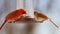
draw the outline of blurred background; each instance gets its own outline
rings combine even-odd
[[[23,0],[23,1],[22,0],[18,0],[18,1],[20,1],[20,3],[23,3],[25,8],[27,8],[28,9],[27,4],[28,4],[29,7],[29,4],[28,3],[25,3],[25,1],[27,2],[31,2],[31,4],[30,5],[32,6],[31,4],[33,3],[33,5],[34,7],[33,8],[34,10],[41,10],[44,13],[49,16],[48,17],[50,17],[55,23],[58,24],[60,28],[60,0],[31,0],[31,1],[29,0],[29,1],[26,0]],[[55,28],[50,22],[47,21],[45,21],[43,23],[36,23],[34,27],[33,34],[60,34],[60,29]],[[0,0],[0,27],[4,20],[5,19],[6,15],[12,11],[16,9],[17,4],[16,4],[17,0]],[[8,34],[9,33],[9,29],[11,29],[10,33],[12,31],[12,33],[9,34],[21,34],[21,33],[18,33],[22,31],[23,31],[22,33],[25,34],[25,33],[23,33],[23,32],[25,32],[26,30],[25,30],[25,24],[13,24],[13,25],[16,25],[13,27],[13,30],[10,27],[11,27],[10,24],[5,25],[7,26],[7,29],[5,29],[5,27],[2,28],[2,30],[0,31],[0,34]],[[18,30],[15,30],[14,27]],[[22,6],[21,4],[18,7],[21,5]],[[19,29],[20,31],[18,31]],[[24,3],[23,2],[24,2]],[[12,24],[11,24],[12,25]],[[8,25],[8,26],[7,25]],[[16,26],[16,27],[15,26]],[[6,31],[7,30],[7,31]]]

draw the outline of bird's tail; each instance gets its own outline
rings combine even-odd
[[[0,31],[2,28],[2,27],[6,24],[7,20],[5,20],[3,24],[0,26]]]
[[[48,20],[57,28],[58,28],[60,27],[51,20],[51,19]]]

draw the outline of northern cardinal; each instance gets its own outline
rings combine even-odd
[[[59,26],[52,21],[48,16],[43,13],[38,12],[38,10],[37,10],[34,12],[35,18],[37,21],[42,21],[42,22],[46,20],[50,21],[55,27],[59,28]]]
[[[0,27],[0,31],[4,25],[9,22],[13,22],[20,18],[23,14],[26,14],[26,10],[24,9],[19,9],[17,10],[16,10],[10,13],[6,16],[5,20],[1,26]]]

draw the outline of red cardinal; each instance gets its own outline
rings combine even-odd
[[[8,22],[12,22],[11,21],[13,22],[20,18],[23,14],[26,14],[26,10],[24,9],[20,9],[16,10],[12,12],[7,15],[5,20],[1,26],[0,27],[0,31],[4,25]]]

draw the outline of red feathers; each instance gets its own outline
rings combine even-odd
[[[25,9],[18,9],[20,10],[16,10],[12,12],[7,15],[5,20],[3,24],[0,26],[0,31],[4,25],[8,22],[13,21],[13,22],[20,18],[23,14],[27,14],[26,13]]]

